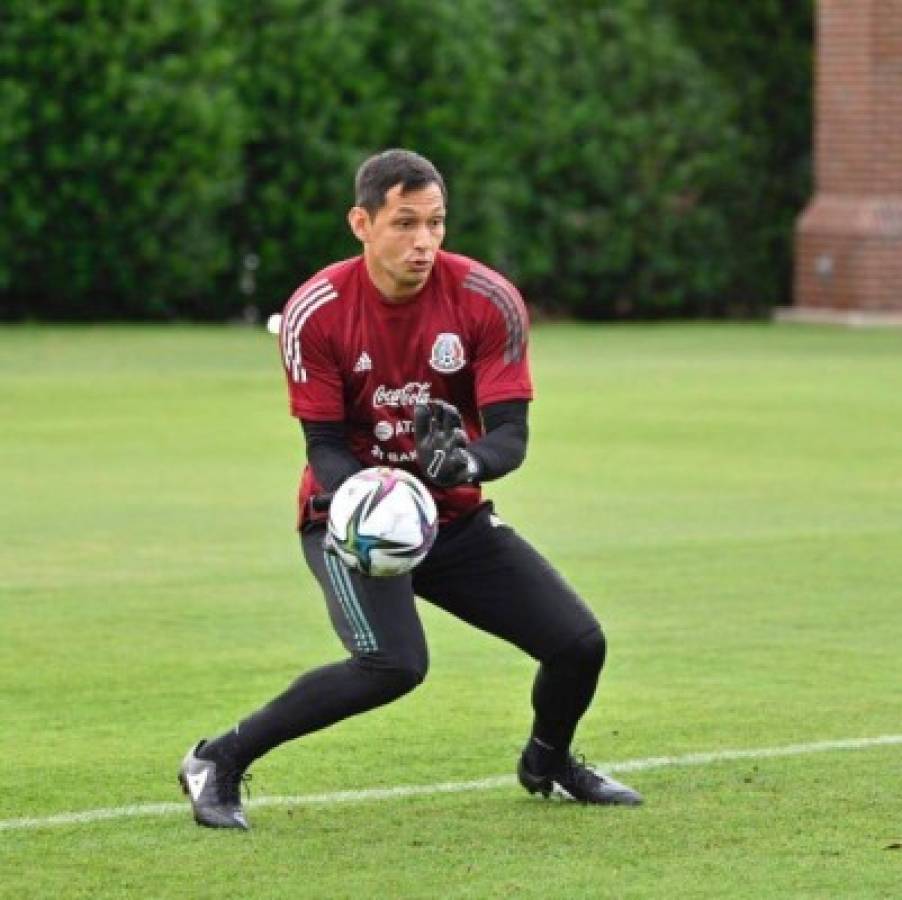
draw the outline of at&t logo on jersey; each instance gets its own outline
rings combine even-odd
[[[378,421],[373,428],[373,432],[376,438],[381,441],[388,441],[397,436],[413,434],[413,421],[409,419],[400,419],[392,423],[388,421]]]
[[[391,422],[383,421],[378,421],[374,427],[373,431],[376,438],[381,441],[389,441],[394,435],[394,428]]]
[[[399,408],[404,407],[411,407],[418,403],[429,403],[431,391],[431,382],[410,382],[399,388],[392,388],[381,384],[373,393],[372,404],[374,408],[385,407]]]
[[[429,364],[436,371],[443,374],[448,374],[456,372],[463,368],[466,363],[465,353],[460,337],[454,333],[439,333],[432,348]]]

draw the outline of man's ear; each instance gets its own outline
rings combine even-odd
[[[370,227],[371,222],[369,214],[363,207],[355,206],[349,210],[347,218],[351,230],[357,239],[365,244],[369,239]]]

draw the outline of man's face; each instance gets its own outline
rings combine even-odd
[[[354,233],[364,245],[364,255],[369,273],[377,287],[389,299],[402,300],[418,292],[424,285],[430,273],[445,234],[445,202],[440,187],[434,183],[420,189],[402,193],[400,184],[387,191],[385,204],[372,216],[362,207],[353,207],[349,214],[349,222]]]

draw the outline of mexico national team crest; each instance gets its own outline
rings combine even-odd
[[[432,347],[429,363],[432,368],[441,374],[448,374],[456,372],[463,368],[466,363],[463,345],[459,336],[454,333],[439,333]]]

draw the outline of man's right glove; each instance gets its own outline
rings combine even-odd
[[[426,478],[440,487],[450,487],[478,480],[479,466],[475,456],[465,449],[468,442],[459,411],[451,404],[441,400],[432,400],[427,404],[417,403],[414,409],[414,433],[418,463]]]

